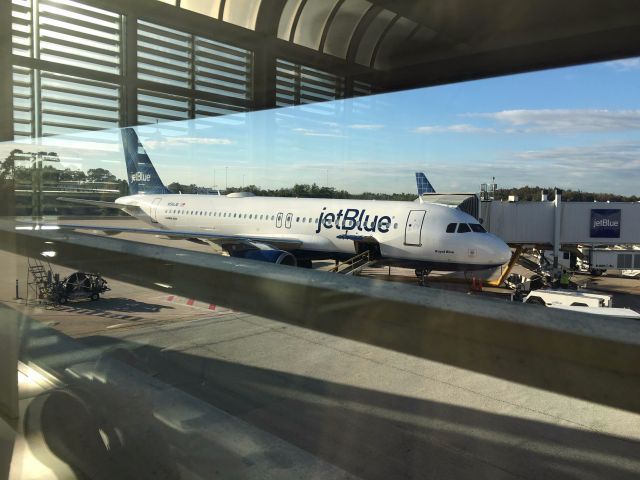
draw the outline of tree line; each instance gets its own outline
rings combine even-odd
[[[250,192],[258,196],[277,197],[352,199],[377,200],[411,201],[416,199],[418,193],[394,193],[390,194],[369,192],[354,194],[342,189],[314,184],[296,184],[292,187],[286,187],[274,189],[264,189],[255,185],[249,185],[243,188],[229,187],[223,194],[241,191]],[[43,185],[59,185],[67,181],[85,185],[91,188],[118,189],[120,196],[129,194],[127,181],[119,178],[108,170],[103,168],[95,168],[84,171],[67,168],[61,169],[44,161],[41,172]],[[0,163],[0,200],[8,198],[18,185],[30,185],[33,179],[33,167],[16,164],[29,155],[35,160],[38,156],[57,157],[57,153],[51,152],[26,153],[18,149],[13,149],[5,160]],[[540,201],[542,191],[547,191],[549,200],[553,200],[555,187],[524,186],[498,189],[494,194],[495,200],[507,200],[510,195],[517,195],[520,201]],[[563,201],[576,202],[610,201],[631,202],[640,201],[640,197],[635,195],[629,196],[607,193],[595,193],[568,189],[563,191]],[[216,194],[215,190],[193,184],[184,184],[173,182],[167,186],[171,192],[186,194]]]
[[[602,193],[584,192],[580,190],[562,189],[558,187],[541,187],[537,186],[533,187],[528,186],[520,187],[497,189],[493,197],[497,200],[508,200],[509,195],[517,195],[520,201],[540,201],[542,191],[547,192],[547,197],[549,201],[555,200],[555,190],[558,189],[562,190],[561,201],[574,202],[604,202],[608,201],[613,202],[636,202],[640,201],[640,197],[636,195],[627,196],[609,193]]]

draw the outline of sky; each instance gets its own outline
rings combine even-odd
[[[499,187],[547,186],[631,195],[640,193],[640,58],[622,60],[528,73],[338,101],[138,127],[139,136],[165,184],[175,182],[221,188],[254,184],[264,188],[288,187],[296,183],[315,183],[359,193],[365,191],[390,193],[415,191],[414,171],[424,171],[438,192],[478,192],[480,185],[494,178]],[[60,155],[63,167],[86,169],[100,167],[109,169],[121,178],[125,177],[123,154],[117,130],[68,135],[35,140],[36,146],[21,144],[16,148],[56,150]],[[0,159],[17,144],[8,141],[0,146]]]

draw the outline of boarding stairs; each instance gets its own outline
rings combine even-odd
[[[29,299],[29,293],[32,293],[34,299],[38,300],[43,298],[43,291],[52,283],[52,271],[48,262],[46,265],[40,259],[29,258],[28,261],[27,303]]]
[[[347,275],[355,275],[361,272],[363,269],[373,265],[377,261],[371,257],[371,253],[367,250],[356,255],[342,262],[338,262],[336,266],[330,270],[332,272]]]

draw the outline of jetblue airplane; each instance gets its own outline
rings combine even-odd
[[[130,194],[110,202],[59,198],[64,201],[107,208],[117,208],[147,223],[150,228],[137,228],[73,225],[63,225],[69,228],[100,230],[110,233],[121,232],[142,233],[188,239],[200,243],[210,242],[221,246],[229,255],[279,264],[294,265],[310,268],[312,260],[326,259],[343,260],[367,250],[379,264],[414,268],[423,274],[431,270],[466,271],[497,267],[509,261],[511,254],[509,247],[499,238],[489,233],[471,216],[457,209],[442,205],[412,202],[300,198],[258,197],[245,191],[224,195],[204,195],[172,194],[162,182],[133,129],[124,128],[122,134]]]

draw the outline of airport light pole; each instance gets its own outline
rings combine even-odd
[[[229,167],[225,166],[225,190],[228,190],[228,168]]]

